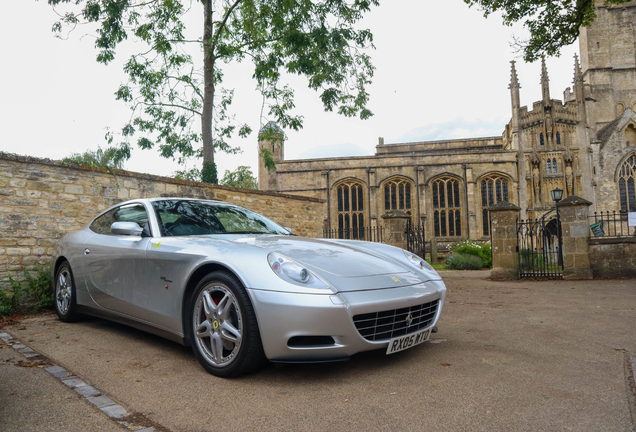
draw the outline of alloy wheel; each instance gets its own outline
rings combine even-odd
[[[68,268],[63,268],[58,275],[56,286],[56,301],[58,310],[61,314],[65,314],[68,312],[71,305],[72,297],[72,279]]]
[[[239,351],[243,335],[243,321],[237,299],[229,288],[218,283],[214,283],[204,287],[199,294],[194,305],[193,324],[196,344],[200,352],[209,363],[217,367],[225,367],[234,361]]]

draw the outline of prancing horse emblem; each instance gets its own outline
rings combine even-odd
[[[409,313],[406,318],[405,320],[407,328],[408,326],[409,328],[413,321],[413,318],[411,313]]]

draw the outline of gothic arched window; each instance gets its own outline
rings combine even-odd
[[[544,145],[544,137],[543,133],[540,133],[539,137],[540,143],[540,145]]]
[[[508,191],[509,187],[507,179],[501,176],[494,175],[486,178],[482,179],[480,184],[481,188],[482,218],[482,231],[484,236],[490,235],[490,225],[489,212],[485,209],[502,201],[509,201],[509,196]],[[548,167],[550,167],[550,160],[548,160]]]
[[[551,174],[552,172],[552,164],[551,159],[547,159],[547,174]]]
[[[384,183],[384,191],[385,211],[396,210],[402,210],[409,214],[411,213],[412,197],[411,193],[412,189],[411,183],[409,181],[402,179],[392,179]]]
[[[434,181],[432,185],[432,194],[434,213],[433,212],[434,226],[434,232],[436,237],[456,236],[461,236],[461,202],[459,182],[457,179],[445,177]]]
[[[626,141],[626,146],[635,146],[636,144],[636,128],[633,124],[629,124],[624,133]]]
[[[636,212],[636,194],[634,180],[635,182],[636,164],[636,155],[631,155],[624,163],[620,170],[618,184],[619,182],[620,208],[621,213]]]
[[[560,145],[561,143],[561,137],[559,132],[556,132],[556,141],[557,145]]]
[[[336,188],[338,220],[338,238],[345,239],[364,239],[364,188],[362,184],[354,180],[341,182]]]
[[[556,158],[553,158],[552,161],[552,172],[555,174],[559,173],[558,172],[557,167],[557,163]]]

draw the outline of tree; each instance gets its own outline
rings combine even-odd
[[[69,156],[62,159],[61,161],[67,163],[73,163],[82,164],[99,167],[103,167],[111,169],[123,169],[123,160],[116,158],[116,148],[109,148],[104,150],[100,147],[97,151],[87,150],[82,153],[74,153]]]
[[[485,17],[496,12],[503,12],[503,24],[510,25],[521,21],[530,33],[529,40],[515,40],[515,44],[523,53],[524,61],[532,62],[540,58],[544,54],[558,56],[562,47],[572,44],[578,37],[580,27],[590,25],[596,17],[595,10],[595,0],[564,0],[560,1],[542,0],[463,0],[471,7],[476,5],[482,8]],[[605,5],[618,5],[632,0],[605,0]]]
[[[223,185],[228,186],[250,189],[258,189],[258,182],[257,180],[248,166],[240,166],[233,172],[226,170],[223,178],[220,183]]]
[[[131,121],[122,128],[120,142],[115,144],[118,159],[130,158],[131,138],[138,134],[137,144],[145,150],[157,146],[163,157],[178,159],[181,164],[188,157],[203,157],[202,176],[204,181],[216,182],[215,151],[238,152],[227,143],[236,131],[243,138],[252,131],[248,124],[237,125],[229,110],[234,91],[222,87],[223,75],[222,64],[250,59],[253,64],[253,77],[263,96],[267,120],[274,120],[283,128],[297,130],[302,127],[303,116],[293,114],[295,92],[281,82],[284,73],[303,75],[308,79],[309,87],[319,92],[325,110],[366,119],[373,115],[366,107],[368,96],[366,89],[375,70],[364,48],[372,48],[372,33],[367,29],[357,29],[355,25],[379,0],[199,0],[193,3],[186,0],[47,0],[62,17],[52,28],[60,36],[65,29],[72,29],[83,23],[98,24],[95,46],[99,50],[97,61],[106,64],[112,61],[120,44],[131,37],[144,48],[129,58],[124,68],[130,80],[117,89],[116,98],[130,105],[132,112]],[[200,37],[186,37],[186,14],[202,2],[203,29]],[[201,62],[195,59],[191,47],[199,47],[203,54]],[[197,118],[201,121],[199,130],[193,126]],[[114,135],[108,134],[108,142],[113,145]]]

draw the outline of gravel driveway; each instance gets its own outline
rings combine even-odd
[[[140,413],[171,431],[277,431],[341,430],[370,431],[462,431],[466,430],[503,431],[634,431],[631,409],[635,408],[628,384],[626,364],[636,352],[636,280],[495,282],[484,279],[485,273],[449,272],[444,276],[449,292],[437,333],[431,342],[387,357],[382,351],[358,354],[348,362],[312,365],[271,365],[250,376],[229,380],[207,375],[187,348],[128,327],[93,318],[74,324],[61,324],[53,314],[36,317],[4,329],[18,340],[55,361],[133,412]]]

